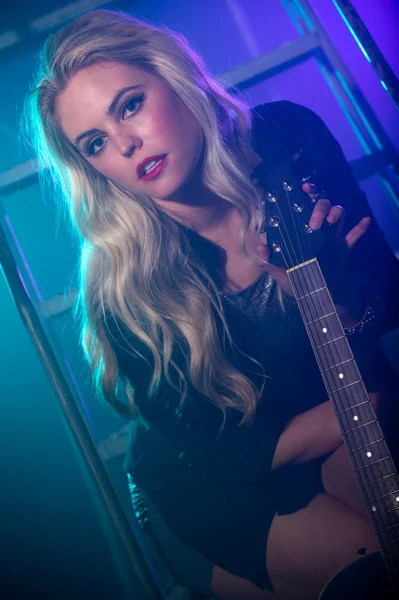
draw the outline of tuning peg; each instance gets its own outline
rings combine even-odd
[[[292,182],[290,182],[284,181],[282,185],[283,185],[284,190],[288,192],[291,192],[293,188],[294,187]]]
[[[273,191],[267,193],[267,199],[270,203],[274,203],[277,201],[278,197],[278,196],[277,192]]]
[[[304,205],[294,202],[293,204],[293,208],[295,212],[300,213],[303,211],[304,207]]]
[[[311,204],[315,204],[318,201],[322,199],[328,199],[327,193],[323,190],[320,190],[322,191],[315,193],[312,199],[311,197]]]

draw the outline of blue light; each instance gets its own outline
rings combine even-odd
[[[368,131],[376,146],[378,150],[382,150],[383,147],[374,131],[370,125],[364,114],[351,91],[346,82],[339,71],[336,70],[335,73],[337,78],[345,92],[350,99],[364,125]]]
[[[371,64],[371,60],[363,46],[345,16],[335,0],[333,0],[333,3],[350,32],[353,37],[358,45],[363,54],[369,63]]]
[[[294,0],[294,6],[295,4],[299,13],[302,17],[308,28],[309,28],[310,32],[314,32],[315,28],[312,23],[306,12],[301,4],[298,0]]]
[[[318,66],[328,85],[351,126],[363,150],[367,154],[371,154],[372,151],[358,127],[349,111],[335,87],[330,77],[323,64],[319,61],[317,61]],[[339,72],[335,71],[335,73],[339,81],[338,73]],[[342,79],[338,82],[342,83]],[[357,106],[354,107],[358,110]],[[349,99],[353,100],[353,97]]]

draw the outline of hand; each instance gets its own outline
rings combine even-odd
[[[325,221],[331,225],[334,225],[334,236],[339,239],[345,220],[345,212],[342,206],[338,205],[333,206],[329,200],[323,197],[316,202],[309,224],[312,229],[317,230],[322,226]],[[365,217],[343,238],[346,244],[347,249],[350,250],[356,243],[366,232],[370,223],[370,217]],[[317,190],[313,184],[306,183],[302,187],[303,191],[308,194],[309,198],[313,201],[318,195]]]
[[[362,315],[363,308],[362,295],[350,279],[347,272],[347,261],[349,251],[366,232],[370,223],[370,217],[365,217],[342,238],[341,234],[345,219],[345,212],[342,206],[334,205],[325,197],[321,197],[315,204],[309,224],[312,229],[318,230],[325,222],[332,226],[318,258],[329,288],[342,320],[346,322],[347,326],[352,326]],[[275,266],[268,262],[270,258],[270,250],[264,242],[256,247],[257,255],[262,261],[264,267],[289,295],[294,295],[284,268]],[[312,202],[319,195],[314,185],[307,183],[302,186],[303,191],[308,194]]]

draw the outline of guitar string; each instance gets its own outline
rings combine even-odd
[[[367,483],[373,482],[368,476],[380,470],[382,475],[389,475],[395,472],[395,468],[387,446],[381,431],[378,421],[370,427],[364,427],[365,431],[361,429],[360,439],[363,440],[366,436],[368,444],[382,438],[383,442],[378,442],[376,446],[371,443],[371,447],[362,449],[354,454],[355,463],[359,466],[359,457],[361,467],[368,467],[370,462],[366,457],[366,451],[371,451],[373,456],[371,462],[382,460],[382,462],[378,463],[378,468],[373,464],[371,474],[367,468],[362,471],[362,475],[366,475]],[[313,263],[309,269],[309,276],[312,284],[312,288],[315,289],[315,278],[318,280],[323,277],[320,267],[317,263]],[[373,419],[375,414],[373,410],[369,410],[370,404],[354,408],[356,412],[363,413],[363,419],[366,421]],[[384,509],[380,511],[385,513],[387,509],[396,508],[392,498],[390,496],[388,500],[383,499]],[[397,518],[396,513],[389,513],[381,519],[385,522],[388,518],[388,525],[394,524],[392,519]],[[354,372],[357,380],[359,372],[355,361],[350,361],[349,366],[354,365]],[[368,394],[363,381],[355,386],[360,386],[363,392]],[[327,289],[328,302],[329,306],[333,307],[333,301]],[[388,482],[384,481],[383,486],[385,494],[389,492]],[[343,394],[348,401],[348,389],[344,387]],[[371,427],[373,430],[373,435],[370,439]],[[352,425],[349,418],[344,420]],[[342,333],[344,334],[342,326],[339,322]],[[357,448],[359,444],[355,438]],[[349,416],[347,411],[344,415]],[[342,393],[341,389],[338,396]],[[378,513],[373,516],[379,516]],[[371,411],[372,415],[368,416]],[[353,359],[352,350],[351,355]],[[346,405],[350,403],[346,402]]]
[[[290,198],[289,192],[288,190],[284,188],[284,189],[286,196],[287,201],[290,211],[291,220],[294,226],[295,233],[297,238],[298,246],[300,253],[300,262],[303,263],[304,261],[304,256],[302,246],[300,242],[298,229],[296,225],[296,220],[294,216],[292,205]]]
[[[298,298],[304,293],[308,293],[312,289],[317,289],[317,281],[315,286],[314,281],[311,275],[313,269],[313,265],[307,265],[306,270],[300,269],[296,272],[298,281],[295,283],[295,277],[290,278],[292,281],[297,293]],[[356,443],[356,438],[355,434],[358,433],[361,441],[361,446],[368,446],[372,440],[370,437],[368,426],[354,431],[353,437],[356,444],[358,447],[360,443]],[[331,312],[330,308],[326,311],[324,306],[322,305],[317,293],[310,296],[310,303],[313,304],[313,309],[317,308],[315,301],[316,300],[323,315]],[[345,430],[353,429],[353,423],[350,423],[349,416],[346,412],[336,417],[340,419]],[[363,467],[367,467],[369,462],[364,462],[364,458],[366,451],[366,447],[361,454],[360,452],[360,466],[355,454],[353,454],[354,460],[353,460],[355,468]],[[367,484],[374,483],[374,480],[370,479],[369,469],[366,468],[362,470],[361,478],[362,482]],[[390,491],[385,480],[383,481],[381,487],[378,483],[379,492],[376,496],[382,496],[389,495]],[[393,524],[391,519],[395,513],[390,513],[381,517],[380,517],[386,526]],[[325,385],[330,396],[332,396],[332,390],[328,379],[324,379]],[[314,344],[315,348],[317,344],[312,331],[308,326],[307,329]],[[334,358],[332,352],[331,343],[324,348],[329,350],[330,357],[326,358]],[[340,390],[338,388],[338,394],[342,391],[348,401],[347,390],[348,389],[344,388]],[[384,473],[384,469],[387,463],[383,462],[382,465],[382,473]],[[360,407],[356,407],[356,412],[363,413]],[[307,284],[306,278],[308,279],[312,285],[311,289]],[[387,508],[392,508],[392,504],[388,504]],[[367,421],[366,415],[363,415],[363,419]],[[335,364],[337,360],[333,360],[331,364]],[[386,517],[388,517],[388,523],[385,524]],[[391,539],[391,535],[388,535],[390,541],[395,541]],[[305,322],[306,322],[306,315],[303,314]],[[300,286],[301,290],[299,290],[296,283]],[[379,512],[385,512],[385,508]],[[394,534],[390,529],[388,532]],[[332,300],[330,305],[333,307]],[[307,271],[310,267],[310,273]],[[383,498],[384,503],[385,505],[385,498]],[[385,475],[389,475],[387,471]],[[376,517],[379,515],[373,515]]]
[[[380,534],[380,537],[383,542],[398,543],[396,533],[392,528]],[[390,513],[387,515],[383,515],[382,517],[378,517],[382,520],[383,526],[378,529],[384,529],[384,528],[394,524],[391,518],[397,513]],[[295,272],[298,274],[298,283],[302,288],[302,283],[307,283],[299,281],[301,276],[302,278],[302,273]],[[374,480],[370,480],[368,471],[369,470],[365,469],[367,476],[368,483],[374,483]],[[384,489],[382,493],[376,494],[379,496],[384,495],[387,490]],[[362,438],[364,433],[363,429],[360,429],[361,435],[360,437]],[[297,287],[296,289],[298,297],[301,296],[299,292]],[[326,385],[327,389],[330,387],[327,381]],[[367,443],[369,443],[370,439],[368,435],[367,436],[368,438]],[[388,515],[388,523],[385,522]],[[385,510],[381,510],[381,512],[385,512]],[[388,540],[384,539],[388,536]],[[364,464],[363,460],[360,461]],[[296,286],[294,280],[294,284],[296,288]],[[356,460],[355,463],[356,466]],[[379,515],[373,515],[378,516]]]
[[[295,220],[291,209],[291,219],[294,224],[296,236],[298,241],[298,244],[302,251],[301,244],[299,238],[298,230],[295,224]],[[290,199],[288,192],[286,190],[286,195],[288,202]],[[320,306],[322,309],[323,314],[326,314],[323,307],[321,306],[320,302],[319,302]],[[309,288],[310,287],[306,286],[306,292],[309,292]],[[330,355],[331,353],[331,358],[333,358],[332,352],[332,348],[328,348],[331,350]],[[341,362],[341,358],[339,356],[338,358],[338,362]],[[313,338],[313,336],[311,330],[309,330],[309,332]],[[308,271],[309,267],[308,267],[305,272],[307,275]],[[313,289],[317,289],[315,285],[313,285]],[[312,274],[312,267],[310,267],[310,271]],[[316,294],[317,301],[318,300],[319,301],[319,298]],[[302,268],[300,271],[301,275],[300,276],[302,275]],[[367,443],[371,442],[368,438]],[[314,305],[313,298],[313,297],[311,297],[313,303]],[[303,252],[301,252],[302,256],[303,258]],[[289,201],[289,205],[291,206],[291,204]],[[314,338],[312,342],[315,342]],[[333,361],[334,364],[337,361]],[[290,242],[292,244],[291,239]],[[313,281],[310,282],[313,283]],[[330,387],[329,384],[328,387]],[[327,382],[328,384],[328,379]]]
[[[293,264],[299,264],[300,261],[298,259],[295,252],[295,250],[293,247],[292,249],[294,256],[294,260],[292,257],[286,241],[285,242],[285,237],[283,231],[281,227],[277,227],[280,232],[284,244],[286,244],[289,255],[290,262]],[[277,198],[274,203],[277,209],[278,213],[279,222],[283,225],[287,233],[288,239],[289,237],[289,233],[287,225],[286,226]],[[269,219],[269,225],[272,225],[270,224],[270,220]],[[286,260],[284,258],[284,260],[287,264]]]
[[[350,440],[347,441],[353,446],[353,440],[358,447],[360,445],[356,441],[356,433],[358,433],[362,446],[368,446],[374,441],[369,434],[370,432],[368,426],[354,431],[352,434],[346,434],[353,436],[352,445]],[[364,449],[364,455],[361,451],[357,457],[353,452],[353,461],[355,468],[364,467],[368,467],[370,461],[366,462],[364,460],[366,449]],[[350,422],[347,413],[342,413],[336,417],[341,420],[342,425],[344,426],[344,421],[346,421],[346,426],[345,430],[352,429],[353,423]],[[384,495],[390,496],[391,492],[387,484],[384,480],[381,487],[379,485],[380,491],[379,496]],[[302,257],[303,257],[303,253],[299,238],[298,231],[296,227],[294,218],[291,209],[291,218],[294,224],[296,234],[299,248],[300,248]],[[342,390],[347,401],[349,399],[347,396],[347,392],[345,388],[341,389],[341,391],[338,387],[336,392],[341,404],[341,410],[342,408],[342,400],[339,395]],[[370,479],[369,474],[369,470],[366,468],[362,474],[364,479],[362,480],[367,479],[367,483],[373,483]],[[325,381],[325,385],[330,396],[332,396],[332,390],[328,380],[327,375],[324,380]],[[388,468],[386,462],[383,461],[381,464],[383,473],[385,466],[387,469],[386,473],[388,476]],[[318,296],[317,298],[319,306],[322,310],[323,314],[326,314]],[[314,337],[310,328],[307,328],[314,344],[316,346],[315,342]],[[363,407],[356,407],[358,412],[361,414],[363,413]],[[303,276],[302,269],[299,269],[300,275],[298,273],[298,278]],[[329,349],[329,353],[333,359],[332,349],[327,346]],[[387,455],[385,448],[386,444],[383,443],[384,450],[383,455]],[[277,202],[277,207],[281,216],[281,211],[279,206]],[[311,300],[315,307],[314,299],[312,294]],[[283,240],[283,242],[285,237],[283,233],[280,229]],[[289,195],[290,194],[286,193],[287,199],[289,202]],[[363,419],[367,419],[366,415],[363,415]],[[309,279],[312,284],[312,279],[311,275]],[[381,451],[381,449],[377,447],[377,451]],[[293,252],[296,257],[296,254],[292,247]],[[309,292],[309,288],[307,286],[307,293]],[[392,503],[388,504],[391,508]],[[339,355],[339,350],[337,350],[337,354]],[[350,360],[353,361],[353,355]],[[340,356],[338,362],[341,362]],[[338,407],[338,403],[336,399],[337,408]],[[358,458],[360,458],[360,466],[359,463]],[[335,359],[332,364],[336,363]],[[305,270],[306,275],[309,274]],[[286,244],[287,248],[288,251],[288,244]],[[312,268],[310,272],[312,275]],[[367,439],[364,438],[364,434],[365,435]],[[291,245],[292,245],[291,239],[290,241]],[[284,223],[283,219],[281,222]],[[299,283],[301,284],[300,278]],[[354,361],[352,364],[355,365]],[[366,475],[366,478],[363,476]],[[374,454],[374,448],[373,451]]]

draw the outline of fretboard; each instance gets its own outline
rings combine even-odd
[[[287,271],[289,276],[328,395],[331,401],[366,504],[381,546],[381,550],[391,576],[395,583],[399,582],[399,478],[381,429],[344,331],[317,260],[313,259]]]

